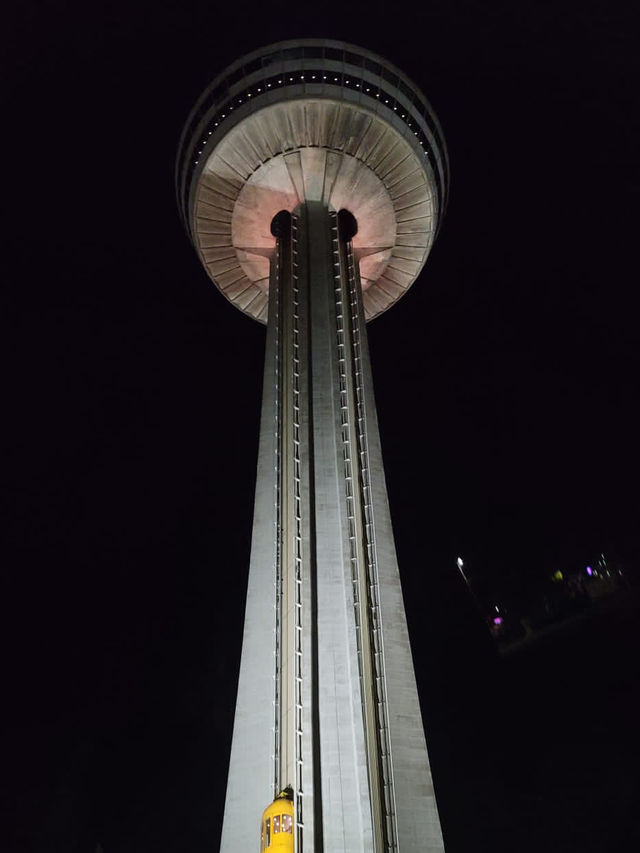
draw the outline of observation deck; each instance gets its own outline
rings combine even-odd
[[[281,209],[292,212],[306,201],[321,201],[331,210],[347,209],[357,220],[358,230],[352,242],[360,270],[365,318],[370,320],[394,304],[414,282],[425,262],[446,209],[449,179],[447,150],[438,120],[424,96],[401,71],[381,57],[353,45],[331,40],[308,39],[276,43],[248,54],[231,65],[206,88],[190,114],[180,140],[176,165],[176,194],[183,222],[208,274],[225,296],[244,312],[262,322],[267,321],[270,262],[275,246],[270,222]]]

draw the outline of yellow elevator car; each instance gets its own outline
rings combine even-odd
[[[294,853],[294,837],[293,833],[294,813],[291,789],[285,789],[279,793],[275,800],[263,812],[261,824],[261,851],[282,851],[282,853]]]

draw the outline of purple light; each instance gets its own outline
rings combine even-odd
[[[589,566],[587,566],[586,569],[586,573],[590,576],[592,576],[593,572],[592,568]]]
[[[501,624],[503,620],[502,617],[498,616],[495,616],[493,620],[494,625],[499,625]]]

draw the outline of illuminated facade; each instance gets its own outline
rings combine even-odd
[[[331,40],[307,40],[276,44],[242,58],[211,83],[197,103],[181,136],[176,172],[178,200],[185,226],[205,269],[224,295],[245,313],[268,325],[254,520],[242,656],[221,848],[224,853],[256,850],[262,809],[286,786],[293,789],[293,837],[296,851],[424,853],[443,849],[417,693],[388,507],[367,342],[366,323],[401,298],[423,267],[445,210],[448,180],[447,152],[437,120],[423,96],[400,71],[370,52]]]

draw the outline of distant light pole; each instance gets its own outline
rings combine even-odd
[[[473,590],[470,582],[464,570],[464,562],[462,558],[458,556],[456,561],[457,567],[465,583],[467,588],[480,612],[482,613],[482,609],[478,600]]]
[[[471,591],[468,579],[463,569],[464,565],[464,561],[459,555],[457,558],[457,566],[465,582]]]
[[[463,579],[476,608],[484,623],[486,624],[485,612],[471,585],[470,581],[464,570],[464,560],[458,555],[456,562],[457,567]]]

